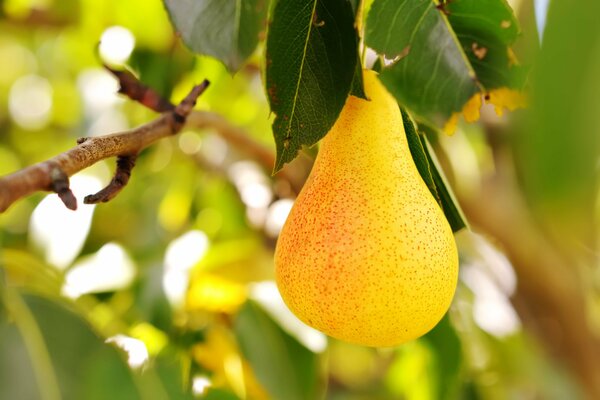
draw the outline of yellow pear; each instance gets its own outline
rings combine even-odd
[[[276,281],[282,297],[291,310],[305,323],[335,338],[354,343],[371,346],[394,346],[421,336],[436,325],[448,309],[456,289],[458,270],[458,255],[452,231],[443,213],[421,178],[410,154],[399,108],[396,102],[379,81],[376,72],[364,71],[364,84],[369,101],[350,96],[335,124],[323,140],[310,176],[298,197],[280,234],[275,253]]]

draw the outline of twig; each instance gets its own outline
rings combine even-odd
[[[104,65],[105,69],[112,73],[119,81],[120,86],[119,93],[123,94],[135,101],[157,112],[164,112],[171,111],[176,108],[173,104],[166,100],[153,89],[144,85],[130,72],[126,70],[116,70],[107,65]]]
[[[58,194],[59,198],[62,200],[66,207],[72,210],[76,210],[77,206],[77,201],[69,186],[69,179],[67,175],[61,170],[59,166],[54,165],[50,169],[50,177],[51,181],[50,188],[53,191]]]
[[[137,154],[132,155],[122,156],[117,156],[117,168],[114,176],[110,183],[104,188],[95,194],[86,196],[84,199],[84,204],[96,204],[102,202],[107,202],[114,198],[127,184],[131,175],[131,172],[135,164],[137,158]]]
[[[4,211],[17,200],[37,191],[55,191],[67,207],[73,210],[77,209],[77,202],[69,187],[69,177],[78,172],[104,159],[117,156],[117,165],[115,173],[109,184],[96,194],[85,196],[84,203],[89,204],[107,202],[116,196],[129,181],[137,156],[142,150],[158,140],[178,132],[185,126],[192,128],[212,128],[231,145],[259,163],[265,170],[270,171],[273,167],[275,160],[274,152],[252,140],[243,129],[233,126],[221,116],[212,113],[193,110],[196,100],[210,84],[205,80],[201,85],[195,86],[185,99],[176,107],[151,88],[144,85],[128,70],[117,70],[105,65],[103,66],[119,80],[119,92],[153,110],[165,113],[156,120],[129,131],[91,138],[84,137],[77,140],[78,146],[47,160],[0,178],[0,213]],[[300,164],[300,168],[286,169],[279,172],[278,177],[288,182],[291,190],[298,194],[308,174],[309,167]]]
[[[25,168],[12,174],[0,178],[0,212],[4,211],[17,200],[37,191],[56,191],[67,207],[71,209],[77,209],[76,201],[68,186],[68,177],[106,158],[117,156],[132,157],[159,139],[170,136],[178,132],[184,125],[187,117],[191,112],[197,97],[208,87],[208,80],[203,83],[193,88],[189,95],[171,112],[164,114],[155,120],[132,130],[109,135],[78,140],[77,146],[48,160]],[[105,201],[117,194],[116,186],[122,186],[127,182],[122,179],[124,170],[118,168],[115,177],[106,189],[104,196],[97,194],[99,201]]]
[[[51,171],[54,165],[68,177],[104,159],[125,154],[135,154],[162,138],[172,136],[173,113],[167,113],[148,123],[128,131],[102,136],[79,139],[79,145],[46,161],[41,162],[0,178],[0,212],[4,211],[16,201],[38,191],[55,191],[52,187]],[[223,117],[214,113],[203,111],[191,111],[181,129],[203,129],[210,128],[235,148],[243,154],[256,161],[267,171],[271,171],[275,160],[273,151],[255,141],[242,129],[231,124]],[[277,174],[282,179],[288,182],[296,194],[300,189],[306,177],[305,168],[285,168]]]

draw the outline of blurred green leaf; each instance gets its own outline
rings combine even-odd
[[[130,370],[121,354],[112,346],[107,344],[92,331],[90,327],[64,304],[53,302],[43,297],[32,295],[23,295],[12,289],[5,289],[4,302],[6,308],[0,310],[0,398],[13,399],[109,399],[192,399],[193,395],[183,386],[180,365],[159,356],[153,366],[148,366],[139,374]]]
[[[452,326],[447,313],[442,320],[428,333],[424,336],[423,340],[427,341],[431,346],[435,353],[437,365],[436,372],[438,376],[438,399],[446,399],[457,398],[457,392],[461,386],[461,378],[460,374],[463,363],[462,354],[462,346],[457,333]]]
[[[400,103],[416,113],[419,117],[432,119],[439,115],[446,120],[453,113],[461,111],[464,104],[476,93],[480,90],[475,73],[445,16],[436,7],[434,0],[377,0],[373,3],[367,19],[365,39],[366,44],[390,59],[397,59],[392,65],[383,69],[380,75],[381,80]]]
[[[443,172],[435,159],[435,155],[428,144],[426,137],[418,132],[417,124],[412,119],[406,110],[401,108],[402,117],[410,151],[419,173],[429,189],[431,193],[442,209],[453,231],[456,232],[467,227],[466,219],[463,214],[458,203],[454,197],[450,187],[443,176]]]
[[[321,139],[334,124],[350,91],[358,60],[357,46],[358,42],[357,34],[354,28],[354,15],[350,3],[345,0],[290,0],[277,2],[270,23],[267,40],[266,55],[266,86],[271,109],[276,116],[273,127],[277,151],[275,172],[282,168],[284,164],[294,159],[302,145],[311,146]]]
[[[40,369],[41,360],[29,353],[27,347],[24,337],[14,323],[14,318],[13,320],[4,308],[4,304],[0,303],[0,398],[5,399],[37,399],[42,398],[39,389],[39,384],[36,384],[36,372],[34,364]],[[57,390],[48,389],[47,393],[55,393],[55,398],[57,395]],[[55,386],[54,380],[51,385]],[[51,397],[51,394],[45,398]]]
[[[53,297],[59,297],[64,280],[62,274],[53,267],[39,260],[38,258],[27,252],[11,249],[3,249],[0,253],[0,267],[6,271],[6,275],[12,285],[25,288],[31,291]]]
[[[123,399],[139,397],[131,372],[124,359],[123,355],[107,344],[96,334],[86,322],[73,312],[68,310],[65,304],[61,304],[49,301],[43,297],[25,294],[24,299],[31,311],[41,332],[43,332],[45,342],[59,381],[64,398],[80,398],[90,391],[94,391],[99,395],[98,399],[105,398]],[[90,386],[84,386],[90,381],[95,382]]]
[[[576,400],[582,400],[586,397],[577,384],[564,368],[549,362],[549,355],[545,353],[529,335],[515,335],[495,343],[489,349],[494,352],[494,359],[498,369],[506,382],[511,382],[515,386],[526,386],[531,382],[545,382],[539,388],[538,398],[553,400],[571,399]],[[509,392],[503,387],[507,396]],[[502,385],[503,381],[496,384]]]
[[[317,395],[319,374],[318,369],[318,357],[281,329],[256,303],[249,301],[244,306],[237,316],[234,327],[235,332],[243,353],[252,366],[255,373],[260,381],[267,389],[273,398],[277,399],[296,400],[314,399]]]
[[[436,370],[436,363],[435,354],[430,346],[425,341],[417,340],[405,344],[395,349],[396,356],[387,371],[386,376],[386,383],[393,395],[389,397],[412,400],[434,399],[437,391],[438,385],[435,374]]]
[[[139,374],[142,378],[141,384],[152,387],[159,383],[161,387],[157,390],[164,390],[167,399],[190,400],[195,398],[191,391],[191,383],[186,380],[182,366],[181,357],[177,357],[173,354],[165,354],[161,353],[156,359],[154,359],[151,366]]]
[[[551,2],[542,44],[535,71],[532,104],[529,121],[515,138],[516,149],[519,156],[521,176],[530,201],[540,218],[552,228],[559,241],[574,240],[592,250],[596,245],[594,234],[596,219],[592,218],[596,211],[596,198],[598,191],[598,160],[600,145],[598,110],[600,110],[600,74],[600,2],[593,0],[579,1],[576,8],[567,0],[556,0]]]
[[[207,391],[206,395],[202,396],[202,400],[240,400],[237,396],[230,392],[226,391],[222,389],[209,388]]]
[[[187,45],[194,51],[201,54],[214,56],[220,60],[232,71],[237,71],[255,49],[259,39],[259,34],[263,27],[268,3],[264,0],[246,0],[242,1],[230,0],[164,0],[165,5],[170,14],[173,23]]]
[[[86,400],[121,399],[123,400],[144,398],[149,400],[153,397],[140,396],[132,380],[132,376],[131,372],[127,370],[127,366],[119,359],[107,353],[98,354],[86,361],[87,365],[83,364],[77,364],[88,368],[84,373],[82,384],[82,389],[74,396],[64,396],[65,399],[69,398],[76,399],[83,398],[80,396],[85,396]],[[158,396],[156,398],[164,399],[164,397]]]

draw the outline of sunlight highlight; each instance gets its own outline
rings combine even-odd
[[[475,323],[483,330],[494,336],[501,338],[512,335],[521,328],[521,322],[510,301],[510,296],[515,293],[517,282],[516,275],[508,259],[481,236],[473,233],[459,235],[459,240],[463,244],[462,248],[466,255],[466,261],[461,264],[460,276],[462,281],[467,285],[474,295],[472,312]]]
[[[47,79],[37,75],[27,75],[17,80],[11,87],[9,97],[9,109],[12,119],[20,126],[25,129],[40,129],[47,125],[51,115],[53,100],[53,91],[51,86]]]
[[[179,138],[178,143],[181,151],[188,155],[192,155],[197,153],[201,149],[202,145],[202,141],[200,137],[196,132],[190,131],[184,131],[179,134]]]
[[[293,199],[281,199],[272,203],[268,211],[267,217],[265,223],[265,231],[269,236],[274,238],[277,237],[283,226],[291,210],[294,203]]]
[[[110,63],[121,64],[128,60],[135,46],[135,39],[132,33],[127,29],[121,26],[113,26],[106,29],[102,34],[99,49],[102,59]]]
[[[70,178],[70,186],[74,194],[79,200],[78,209],[74,211],[67,209],[55,193],[47,196],[35,208],[30,221],[30,234],[29,238],[35,248],[40,249],[46,261],[61,270],[69,266],[81,251],[90,229],[95,206],[82,204],[81,200],[85,195],[96,192],[102,188],[102,184],[98,178],[82,174]]]
[[[199,151],[200,156],[210,164],[214,166],[218,166],[222,165],[226,158],[228,153],[229,147],[226,141],[220,137],[215,134],[206,134],[202,140],[201,145]]]
[[[248,221],[252,226],[259,228],[263,227],[267,218],[269,205],[273,199],[273,194],[271,185],[268,178],[257,163],[250,161],[239,161],[232,164],[227,171],[230,179],[236,187],[240,195],[242,201],[247,207],[246,213]]]
[[[90,116],[94,116],[101,113],[116,104],[123,101],[116,96],[119,89],[119,85],[116,79],[111,76],[107,71],[99,68],[91,68],[85,70],[80,73],[77,79],[78,88],[81,93],[86,113]]]
[[[200,396],[205,394],[207,389],[212,386],[212,382],[211,381],[207,376],[201,375],[197,375],[193,377],[192,382],[192,391],[195,396]]]
[[[534,0],[535,15],[536,25],[538,33],[540,44],[542,41],[545,28],[548,11],[550,0]]]
[[[134,280],[136,273],[136,269],[133,262],[122,247],[114,243],[108,243],[101,248],[98,252],[90,256],[84,258],[73,266],[67,273],[65,277],[65,283],[62,290],[63,295],[72,298],[76,298],[84,294],[93,293],[114,291],[128,287]]]
[[[173,240],[168,246],[165,255],[164,262],[163,287],[166,296],[172,306],[179,307],[183,304],[189,283],[189,273],[193,266],[200,261],[207,251],[209,246],[209,242],[208,238],[204,232],[197,230],[192,230]]]
[[[120,334],[111,337],[106,340],[106,343],[111,343],[127,353],[128,357],[128,365],[133,369],[139,369],[145,366],[149,359],[149,354],[143,341]]]
[[[270,203],[272,199],[272,194],[271,190],[269,186],[263,183],[255,182],[252,182],[242,185],[240,192],[241,199],[248,207],[257,208],[266,208]]]

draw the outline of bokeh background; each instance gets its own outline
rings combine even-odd
[[[460,125],[454,136],[432,135],[430,140],[472,228],[456,234],[460,255],[460,282],[452,307],[439,325],[425,337],[394,349],[372,349],[336,341],[300,323],[285,307],[274,284],[272,255],[277,235],[293,203],[297,183],[306,177],[317,149],[309,149],[275,178],[242,147],[212,129],[186,130],[143,151],[127,188],[111,202],[97,206],[81,205],[82,197],[100,189],[111,177],[114,160],[99,163],[72,178],[72,188],[80,203],[77,212],[68,211],[55,195],[37,194],[16,203],[0,217],[0,399],[148,399],[175,398],[238,399],[559,399],[600,398],[600,276],[595,229],[598,224],[597,180],[600,91],[600,7],[593,0],[582,0],[577,8],[565,0],[542,1],[512,0],[523,31],[515,52],[523,64],[531,65],[529,109],[501,116],[485,105],[479,123]],[[100,64],[126,64],[143,82],[177,103],[194,84],[209,78],[211,87],[199,100],[197,108],[219,114],[259,145],[274,150],[270,116],[261,78],[261,47],[243,69],[232,77],[218,61],[190,53],[177,38],[160,0],[0,0],[0,176],[53,156],[73,146],[77,138],[121,131],[155,119],[155,113],[117,95],[118,83]]]

